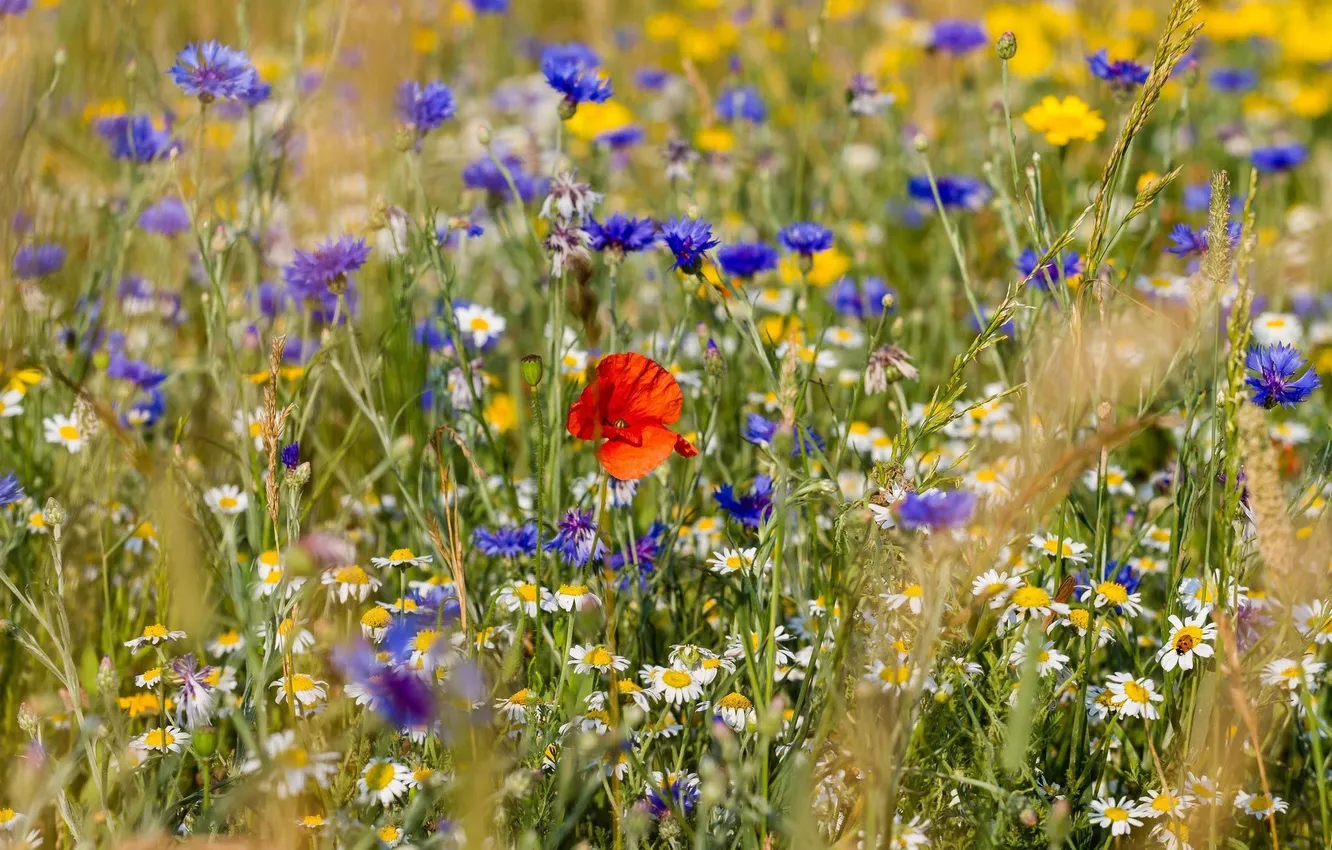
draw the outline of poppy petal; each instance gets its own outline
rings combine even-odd
[[[674,450],[683,457],[690,458],[698,455],[698,450],[695,446],[682,436],[677,436]]]
[[[600,438],[600,424],[604,418],[599,411],[602,392],[598,384],[594,383],[586,386],[578,399],[570,406],[567,418],[567,430],[575,439],[592,440]]]
[[[644,356],[633,352],[625,352],[606,356],[597,365],[597,383],[609,389],[609,397],[605,399],[605,417],[611,421],[622,420],[632,423],[657,423],[668,425],[679,419],[683,408],[683,396],[675,377],[659,364]]]
[[[597,450],[597,457],[604,469],[612,476],[621,480],[633,480],[645,477],[670,456],[675,449],[678,438],[675,433],[664,427],[656,425],[649,425],[641,429],[641,445],[635,446],[621,440],[607,440]]]

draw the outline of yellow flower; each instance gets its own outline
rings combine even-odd
[[[1091,141],[1097,138],[1107,125],[1098,112],[1090,109],[1086,103],[1075,96],[1069,95],[1060,100],[1052,96],[1045,96],[1039,104],[1027,110],[1023,115],[1023,119],[1032,129],[1044,134],[1046,142],[1063,147],[1073,140]]]
[[[33,368],[25,368],[17,371],[11,375],[5,390],[18,392],[24,395],[27,391],[28,387],[37,385],[42,381],[43,375],[40,370]]]
[[[485,421],[500,434],[506,433],[515,427],[517,420],[517,407],[512,396],[506,393],[496,393],[484,411]]]
[[[110,98],[90,102],[84,107],[83,118],[86,123],[91,123],[100,119],[112,118],[125,114],[127,110],[127,106],[124,100],[120,98]]]
[[[840,279],[850,269],[850,258],[835,247],[812,255],[812,266],[808,274],[809,285],[821,288],[828,286]],[[778,269],[781,280],[788,285],[798,284],[800,280],[799,258],[793,254],[788,254],[780,260]]]
[[[730,130],[724,127],[719,126],[700,129],[695,136],[695,145],[701,150],[708,153],[729,153],[734,147],[735,139]]]
[[[435,51],[439,44],[439,38],[436,32],[426,27],[418,27],[413,30],[412,37],[412,48],[415,53],[420,54],[429,54]]]
[[[1278,21],[1274,4],[1267,2],[1247,2],[1234,9],[1216,9],[1204,14],[1204,30],[1209,39],[1217,41],[1234,41],[1257,37],[1272,37],[1277,33]]]
[[[574,115],[565,122],[565,128],[576,138],[586,141],[591,141],[607,133],[621,129],[633,122],[634,116],[630,110],[619,102],[611,100],[603,103],[586,103],[580,104]]]
[[[686,27],[686,21],[678,15],[671,13],[657,13],[648,17],[644,24],[644,32],[647,38],[653,41],[663,42],[675,40]]]

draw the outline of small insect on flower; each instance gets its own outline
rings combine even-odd
[[[576,673],[585,674],[595,671],[604,673],[608,672],[613,668],[617,671],[622,671],[628,669],[630,662],[628,658],[612,654],[602,645],[581,645],[570,647],[568,664],[574,667]]]
[[[1312,369],[1306,369],[1306,362],[1297,349],[1283,342],[1273,345],[1252,347],[1246,358],[1246,368],[1253,373],[1245,381],[1253,394],[1252,399],[1254,404],[1270,409],[1279,405],[1290,407],[1305,401],[1321,384],[1319,377]]]
[[[1110,829],[1113,836],[1128,835],[1133,828],[1144,825],[1142,807],[1136,804],[1128,796],[1117,799],[1112,796],[1092,801],[1091,805],[1092,813],[1091,820],[1097,826]]]
[[[382,568],[391,567],[400,568],[423,567],[431,563],[433,557],[429,555],[415,555],[411,549],[405,548],[394,549],[387,557],[372,557],[371,561],[374,566]]]
[[[1156,691],[1154,682],[1147,678],[1136,678],[1129,672],[1118,672],[1107,678],[1107,690],[1111,693],[1110,702],[1120,716],[1131,717],[1140,717],[1150,720],[1156,719],[1160,716],[1154,704],[1164,700],[1164,695]]]
[[[292,295],[299,299],[319,299],[327,292],[335,295],[346,289],[352,273],[363,267],[369,257],[370,249],[364,240],[345,236],[335,239],[318,244],[313,252],[296,251],[293,261],[284,268],[284,278],[290,288]]]
[[[223,515],[236,515],[244,512],[248,506],[248,495],[234,485],[224,485],[207,490],[204,495],[205,504],[214,511]]]
[[[371,760],[362,770],[357,783],[362,801],[377,802],[385,807],[405,795],[415,784],[412,772],[406,765],[387,759],[377,758]]]
[[[699,452],[690,442],[666,427],[679,419],[683,408],[683,395],[674,376],[655,361],[636,353],[626,352],[603,357],[596,366],[596,377],[569,408],[567,430],[575,438],[599,442],[595,453],[603,469],[616,479],[631,480],[646,477],[674,452],[684,457],[694,457]]]
[[[157,645],[161,643],[185,639],[186,635],[185,631],[175,631],[169,630],[159,623],[154,623],[145,626],[141,635],[124,643],[124,645],[134,651],[144,645]]]
[[[1205,658],[1213,657],[1214,649],[1208,642],[1217,639],[1217,625],[1207,622],[1209,611],[1204,610],[1182,621],[1177,615],[1170,615],[1169,620],[1171,631],[1164,646],[1158,654],[1158,660],[1167,672],[1178,667],[1183,670],[1192,670],[1194,663],[1194,656]]]
[[[130,744],[136,749],[150,753],[179,753],[190,740],[190,734],[173,725],[153,729],[136,738]]]

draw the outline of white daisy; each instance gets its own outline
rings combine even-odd
[[[406,794],[409,789],[415,785],[412,772],[407,766],[388,759],[378,758],[368,762],[361,772],[357,784],[363,801],[373,801],[386,806]]]
[[[189,743],[190,734],[173,725],[153,729],[136,738],[131,742],[131,746],[142,751],[151,752],[180,752],[184,746]]]
[[[1120,716],[1133,717],[1142,717],[1149,720],[1159,718],[1159,713],[1153,703],[1164,701],[1164,695],[1156,691],[1154,682],[1148,678],[1136,678],[1129,672],[1120,672],[1111,675],[1107,680],[1107,689],[1111,694],[1110,702]]]
[[[465,338],[469,337],[473,345],[478,348],[484,347],[504,334],[507,323],[505,318],[490,308],[475,304],[467,304],[459,307],[455,314],[458,326]]]
[[[601,602],[600,598],[585,585],[579,584],[563,584],[556,590],[555,600],[558,607],[567,612],[580,611],[586,611],[599,606]]]
[[[627,658],[610,653],[605,647],[598,645],[581,645],[571,647],[569,652],[570,658],[569,664],[575,667],[575,672],[582,674],[594,671],[606,673],[613,667],[616,671],[622,671],[628,669],[630,662]]]
[[[71,453],[79,453],[87,442],[87,438],[77,419],[72,415],[57,414],[43,419],[45,438],[48,443],[62,445]]]
[[[972,584],[972,595],[979,599],[987,599],[990,608],[997,609],[1005,606],[1012,592],[1023,585],[1022,579],[1016,574],[1010,575],[1005,571],[991,569],[976,578]]]
[[[371,561],[374,566],[382,568],[391,567],[405,567],[415,566],[422,567],[432,562],[432,556],[428,555],[417,556],[409,548],[399,548],[394,550],[386,557],[372,557]]]
[[[1171,631],[1164,646],[1158,654],[1158,660],[1166,671],[1173,670],[1177,666],[1183,670],[1191,670],[1194,664],[1194,655],[1205,658],[1213,657],[1214,651],[1207,641],[1214,641],[1217,636],[1217,626],[1207,622],[1208,611],[1204,610],[1182,621],[1177,615],[1170,615],[1169,620]]]
[[[321,583],[329,588],[329,597],[345,604],[351,599],[363,602],[380,587],[380,580],[368,574],[360,565],[348,565],[327,570],[322,574]]]
[[[1061,557],[1066,561],[1077,563],[1082,563],[1088,560],[1090,556],[1087,546],[1070,538],[1065,538],[1061,541],[1057,536],[1051,536],[1036,534],[1031,537],[1029,543],[1030,547],[1052,557]]]
[[[702,687],[692,672],[678,667],[664,668],[651,668],[650,686],[654,693],[665,700],[668,704],[675,705],[696,701],[701,695]]]
[[[326,682],[316,680],[307,674],[295,673],[290,676],[290,685],[288,685],[288,677],[281,677],[269,686],[276,689],[275,702],[280,704],[286,701],[289,688],[296,702],[302,706],[307,707],[314,705],[326,697]]]
[[[225,515],[234,515],[244,512],[248,506],[248,495],[243,492],[236,485],[223,485],[207,490],[204,496],[205,504],[216,512]]]
[[[156,645],[160,643],[184,639],[186,636],[186,632],[169,630],[159,623],[154,623],[145,626],[140,636],[125,642],[125,646],[135,651],[144,644]]]

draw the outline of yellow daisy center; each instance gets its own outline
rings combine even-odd
[[[687,672],[676,670],[669,670],[660,675],[662,683],[669,687],[678,689],[686,687],[692,684],[692,677]]]

